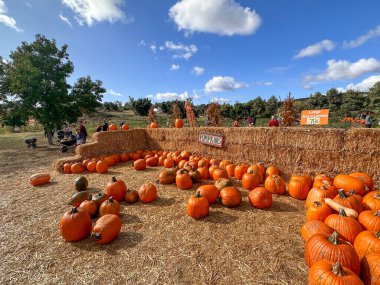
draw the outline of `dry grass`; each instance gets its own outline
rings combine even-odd
[[[73,193],[73,182],[77,175],[64,175],[52,171],[49,165],[63,155],[55,150],[49,151],[46,147],[27,152],[23,143],[7,150],[0,148],[2,161],[0,176],[3,187],[0,203],[0,247],[2,259],[0,266],[0,284],[293,284],[307,284],[307,268],[303,259],[304,244],[299,231],[305,220],[304,203],[285,197],[275,196],[272,208],[264,211],[251,208],[247,201],[247,191],[241,189],[244,197],[242,206],[234,209],[225,208],[219,205],[212,205],[209,217],[196,222],[185,214],[185,205],[189,196],[196,188],[182,192],[175,187],[158,185],[159,199],[154,203],[146,205],[139,203],[132,205],[122,204],[123,227],[119,237],[109,245],[103,246],[97,245],[88,239],[75,243],[65,243],[59,234],[58,223],[63,213],[70,208],[64,204]],[[136,173],[128,162],[112,168],[108,175],[86,174],[91,192],[103,191],[112,175],[124,180],[129,187],[137,189],[142,183],[155,180],[159,172],[159,167]],[[52,183],[44,187],[30,187],[28,181],[29,175],[44,171],[52,172]]]

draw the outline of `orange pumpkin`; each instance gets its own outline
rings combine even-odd
[[[228,174],[226,170],[222,169],[220,167],[216,168],[213,172],[213,177],[214,181],[218,180],[220,178],[228,178]]]
[[[334,183],[333,181],[334,186],[338,189],[342,189],[346,191],[348,191],[352,190],[357,194],[361,195],[365,194],[365,185],[363,181],[355,177],[347,175],[342,174],[338,174],[334,179]]]
[[[227,160],[223,160],[219,163],[219,167],[224,170],[225,170],[227,165],[231,163],[231,162]]]
[[[150,127],[151,128],[158,128],[158,124],[154,122],[151,122]]]
[[[168,158],[164,160],[164,164],[163,166],[167,168],[172,168],[175,164],[173,159],[172,158]]]
[[[380,191],[371,191],[364,196],[362,203],[364,207],[364,209],[370,209],[374,211],[380,211]]]
[[[378,231],[363,231],[358,234],[354,242],[353,243],[355,250],[358,255],[360,260],[366,255],[373,253],[380,253],[380,230]]]
[[[272,203],[272,194],[267,190],[263,187],[258,187],[249,192],[248,197],[249,202],[253,207],[261,209],[267,208],[271,207]]]
[[[217,188],[219,191],[226,187],[231,186],[233,186],[232,181],[230,179],[226,178],[221,178],[217,180],[214,183],[214,184]]]
[[[252,190],[258,187],[261,179],[258,173],[256,172],[255,174],[253,170],[248,171],[250,172],[244,174],[242,177],[242,185],[245,189],[250,190]]]
[[[90,172],[95,172],[96,170],[96,166],[97,162],[95,161],[90,161],[87,165],[87,170]]]
[[[87,199],[80,204],[79,209],[87,212],[91,218],[95,217],[97,215],[98,207],[97,202],[94,200],[92,200],[92,195],[90,194]]]
[[[361,278],[363,281],[365,285],[376,285],[380,284],[380,253],[372,253],[367,255],[362,259],[361,266]]]
[[[268,176],[276,174],[276,175],[280,175],[280,173],[279,169],[275,166],[269,166],[266,170],[266,172],[265,177],[269,177]]]
[[[213,185],[202,185],[197,189],[197,193],[199,193],[202,197],[206,197],[209,203],[214,203],[216,202],[218,197],[219,197],[219,190]]]
[[[356,197],[352,196],[350,196],[344,193],[343,189],[339,189],[341,190],[338,190],[338,194],[333,200],[340,204],[344,206],[355,210],[359,213],[363,210],[362,204],[358,201]]]
[[[245,164],[239,164],[235,167],[234,172],[234,177],[239,180],[241,180],[243,176],[247,171],[248,170],[248,166]]]
[[[122,223],[120,217],[116,215],[112,214],[106,214],[98,219],[95,224],[92,230],[92,237],[98,245],[99,244],[106,244],[110,242],[115,239],[118,235],[121,229]]]
[[[301,200],[305,200],[307,197],[310,189],[308,184],[307,181],[299,179],[291,179],[288,185],[288,192],[290,196],[296,199]]]
[[[209,168],[209,174],[210,178],[213,178],[213,175],[214,171],[219,167],[216,165],[211,165]]]
[[[259,184],[262,184],[264,181],[264,174],[263,176],[262,171],[259,165],[257,164],[251,166],[247,169],[247,173],[250,173],[251,172],[257,176],[258,176],[259,180]]]
[[[323,202],[315,201],[313,204],[308,207],[306,215],[306,219],[307,221],[318,220],[324,222],[327,217],[333,213],[332,209],[325,203]]]
[[[279,194],[281,195],[285,193],[286,191],[286,187],[285,182],[281,176],[274,174],[269,176],[265,179],[265,185],[264,183],[265,188],[273,194]]]
[[[359,172],[355,172],[348,175],[356,178],[362,180],[366,187],[367,187],[368,191],[371,191],[373,188],[374,184],[373,180],[371,176],[365,173]]]
[[[200,167],[204,167],[209,168],[210,164],[210,160],[206,158],[203,158],[198,161],[198,166]]]
[[[179,118],[180,119],[176,119],[175,122],[175,127],[178,128],[183,128],[184,124],[183,120]]]
[[[152,167],[154,167],[158,165],[158,158],[156,157],[151,157],[147,159],[146,160],[146,165]]]
[[[189,189],[193,186],[193,182],[187,170],[181,169],[183,170],[179,170],[176,175],[176,183],[177,187],[183,190]]]
[[[138,171],[145,170],[147,165],[146,162],[146,160],[144,159],[139,159],[135,161],[134,162],[134,169]]]
[[[123,124],[122,126],[122,130],[125,131],[129,130],[129,125],[127,124]]]
[[[367,210],[362,212],[361,212],[358,217],[358,220],[364,230],[371,230],[375,231],[380,230],[380,211],[375,212],[371,210]]]
[[[228,177],[234,177],[234,175],[235,165],[233,164],[229,164],[227,165],[226,166],[226,170],[228,174]]]
[[[34,186],[42,185],[50,182],[51,177],[50,174],[44,173],[40,173],[32,175],[29,179],[31,185]]]
[[[195,219],[199,219],[204,217],[208,215],[209,213],[209,203],[207,198],[202,196],[201,196],[200,192],[197,192],[196,195],[192,195],[189,199],[187,203],[187,215]]]
[[[180,155],[183,159],[188,160],[189,160],[189,159],[191,155],[191,153],[189,151],[185,150],[181,152]]]
[[[68,174],[71,173],[71,165],[73,164],[69,163],[65,163],[63,166],[64,173]]]
[[[304,240],[307,242],[313,235],[318,234],[325,234],[330,235],[335,231],[330,227],[328,226],[324,223],[318,220],[307,221],[302,227],[301,230],[301,234]]]
[[[113,176],[111,182],[108,183],[106,187],[106,194],[114,199],[119,202],[123,200],[124,198],[125,193],[127,189],[127,187],[123,180],[116,180],[115,176],[114,178]]]
[[[336,187],[331,185],[325,184],[324,186],[320,187],[313,187],[309,192],[305,204],[307,209],[310,205],[312,205],[315,201],[322,202],[323,202],[325,198],[329,198],[333,199],[338,193]]]
[[[124,199],[126,202],[130,204],[135,203],[139,201],[139,196],[137,191],[136,190],[132,190],[128,189],[125,194]]]
[[[157,190],[154,184],[150,183],[146,183],[141,186],[138,192],[140,201],[144,203],[150,203],[156,201],[157,197]]]
[[[108,164],[101,160],[99,160],[96,165],[96,171],[101,174],[103,174],[107,172],[108,170],[108,166],[109,168]]]
[[[61,235],[65,240],[69,242],[78,241],[83,239],[90,235],[91,231],[92,225],[91,219],[88,213],[75,207],[72,208],[72,209],[66,212],[63,216],[60,221],[60,231]]]
[[[161,184],[171,184],[175,182],[176,175],[176,171],[170,170],[163,170],[159,175],[158,182]]]
[[[108,128],[109,131],[117,131],[118,129],[118,127],[114,124],[110,124]]]
[[[230,208],[239,206],[242,202],[242,196],[240,192],[236,187],[231,186],[223,188],[220,192],[220,195],[221,203],[225,206]]]
[[[109,214],[120,215],[120,205],[117,200],[115,200],[111,197],[109,197],[108,200],[104,201],[100,206],[99,211],[100,216],[105,216],[103,215]]]
[[[85,171],[85,169],[82,163],[75,163],[71,165],[71,172],[74,173],[81,173]]]
[[[209,171],[207,167],[200,167],[197,169],[200,174],[201,174],[201,178],[204,179],[208,179],[209,177]]]

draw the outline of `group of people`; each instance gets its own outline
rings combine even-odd
[[[280,125],[279,120],[274,116],[272,116],[268,123],[269,127],[279,127]],[[255,126],[256,124],[256,118],[255,116],[253,117],[248,117],[247,120],[247,125],[250,126]],[[242,119],[243,118],[239,117],[233,122],[232,126],[235,127],[240,127],[242,123]]]
[[[86,142],[86,139],[88,135],[87,132],[86,128],[83,123],[83,121],[79,121],[79,125],[77,129],[76,127],[76,133],[77,134],[73,135],[72,127],[69,125],[68,125],[63,129],[65,138],[68,139],[75,139],[77,140],[77,144],[82,144]]]

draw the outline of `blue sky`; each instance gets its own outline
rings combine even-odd
[[[192,98],[196,104],[217,100],[221,102],[244,102],[259,96],[266,99],[273,95],[283,98],[290,92],[297,98],[305,97],[317,91],[324,93],[332,87],[342,90],[353,89],[365,91],[380,79],[380,1],[376,0],[320,0],[316,1],[296,0],[180,0],[4,0],[0,0],[0,55],[9,60],[9,53],[23,41],[32,42],[36,32],[57,40],[58,45],[68,44],[70,57],[76,69],[69,82],[74,82],[78,77],[89,75],[94,79],[102,80],[107,92],[103,101],[128,101],[128,95],[137,98],[149,97],[154,102],[166,100]]]

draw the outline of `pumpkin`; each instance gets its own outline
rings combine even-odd
[[[162,165],[166,168],[172,168],[175,164],[173,159],[171,158],[166,158],[164,161],[164,165]]]
[[[223,160],[219,163],[219,167],[224,170],[226,170],[226,166],[229,164],[231,164],[231,162],[227,160]]]
[[[183,120],[179,118],[180,119],[176,119],[175,122],[175,127],[178,128],[183,128],[184,124],[184,121]]]
[[[150,183],[146,183],[141,186],[138,192],[140,201],[144,203],[149,203],[154,202],[157,198],[157,190],[154,184]]]
[[[81,191],[73,195],[70,199],[67,204],[75,207],[79,207],[81,203],[89,197],[89,192],[85,191]]]
[[[213,172],[213,176],[212,176],[214,180],[215,181],[219,179],[220,178],[228,178],[228,174],[226,170],[222,169],[220,167],[216,168]]]
[[[347,242],[340,238],[338,232],[334,231],[330,236],[325,234],[316,234],[311,237],[306,243],[305,248],[305,259],[307,264],[310,269],[317,261],[325,259],[331,262],[339,262],[343,266],[347,267],[351,270],[356,274],[359,275],[360,271],[360,267],[359,258],[353,247]]]
[[[240,164],[236,165],[236,166],[234,170],[234,177],[239,180],[241,180],[243,176],[247,171],[248,170],[248,166],[245,164]]]
[[[365,192],[365,185],[363,181],[355,177],[347,175],[342,174],[338,174],[340,175],[335,176],[333,184],[338,189],[342,189],[346,191],[353,190],[356,194],[363,195]]]
[[[158,128],[158,124],[154,122],[151,122],[150,127],[151,128]]]
[[[97,203],[98,207],[99,208],[101,204],[105,201],[109,199],[109,196],[107,194],[103,193],[97,193],[92,199]]]
[[[92,230],[92,234],[91,235],[95,242],[99,244],[106,244],[110,242],[115,239],[118,235],[121,229],[122,223],[120,217],[116,215],[112,214],[106,214],[98,219],[95,224]]]
[[[76,178],[75,183],[75,189],[78,191],[83,191],[87,190],[88,184],[88,180],[83,176],[79,176],[81,177]]]
[[[180,154],[181,157],[186,160],[190,160],[189,159],[191,155],[191,153],[189,151],[185,150],[183,150]]]
[[[164,161],[166,160],[166,156],[160,156],[158,162],[158,163],[160,166],[164,166]]]
[[[346,207],[338,203],[330,198],[325,198],[325,203],[332,209],[336,211],[337,212],[339,212],[340,209],[342,209],[345,211],[346,215],[351,217],[355,219],[358,217],[358,212],[355,210],[351,208]]]
[[[374,211],[380,211],[380,191],[371,191],[365,195],[362,202],[364,209],[370,209]]]
[[[202,185],[197,189],[197,193],[198,193],[203,197],[207,198],[207,199],[210,204],[216,202],[218,197],[219,197],[219,191],[217,187],[213,185]]]
[[[316,201],[307,209],[306,218],[307,221],[318,220],[324,222],[327,217],[333,213],[332,209],[325,203]]]
[[[82,163],[77,162],[77,163],[72,164],[71,167],[71,172],[74,173],[81,173],[85,171],[85,168]]]
[[[216,165],[211,165],[209,168],[209,174],[210,178],[214,179],[213,178],[213,175],[214,171],[219,167]]]
[[[51,177],[50,174],[44,173],[37,173],[39,174],[35,174],[31,176],[30,176],[29,180],[31,185],[33,186],[37,186],[45,184],[50,182]]]
[[[214,183],[214,184],[217,188],[219,191],[226,187],[231,186],[233,186],[232,181],[230,179],[226,178],[221,178],[217,180]]]
[[[266,169],[263,162],[260,162],[256,164],[258,168],[262,174],[263,178],[265,177]]]
[[[372,230],[377,231],[375,230],[380,230],[380,211],[375,212],[371,210],[368,210],[361,212],[358,218],[358,220],[361,225],[363,229],[368,230]]]
[[[134,161],[135,161],[142,158],[142,153],[140,152],[135,152],[130,154],[130,158]]]
[[[202,177],[199,171],[195,169],[193,169],[189,171],[189,174],[194,184],[195,183],[201,183],[202,181]]]
[[[324,186],[318,187],[314,187],[310,190],[306,199],[305,205],[307,209],[310,205],[312,205],[315,201],[322,202],[323,202],[325,198],[334,198],[338,193],[338,192],[335,186],[327,184],[322,185]]]
[[[124,199],[127,203],[131,204],[135,203],[139,201],[139,196],[137,191],[136,190],[132,190],[128,189],[129,190],[126,190],[125,194]]]
[[[87,199],[80,204],[79,209],[87,212],[91,218],[95,217],[97,215],[98,207],[97,202],[93,200],[92,199],[92,195],[90,194]]]
[[[109,197],[108,200],[104,201],[100,206],[99,211],[100,216],[103,216],[107,214],[111,214],[120,215],[120,205],[117,200],[115,200],[111,197]]]
[[[220,164],[221,160],[220,159],[216,159],[214,158],[210,160],[210,165],[214,165],[218,166]]]
[[[360,203],[361,205],[363,198],[363,196],[356,194],[354,194],[356,193],[352,190],[349,191],[344,193],[348,196],[354,196]]]
[[[123,124],[122,126],[122,130],[125,131],[129,130],[129,125],[127,124]]]
[[[343,238],[351,243],[353,243],[357,235],[361,232],[362,232],[362,228],[359,222],[353,218],[352,217],[348,217],[343,209],[339,209],[339,214],[333,214],[329,216],[325,219],[325,224],[329,226],[339,233]]]
[[[317,234],[324,234],[331,235],[334,231],[333,229],[328,226],[324,223],[318,220],[312,220],[314,221],[309,221],[304,224],[301,229],[301,234],[303,238],[306,242],[314,235]]]
[[[146,160],[144,159],[139,159],[135,161],[134,162],[134,169],[138,171],[145,170],[147,165],[146,162]]]
[[[288,185],[288,192],[291,197],[300,200],[305,200],[307,197],[310,189],[307,181],[299,179],[291,179]]]
[[[207,198],[202,196],[201,196],[200,192],[197,192],[196,195],[191,195],[187,203],[187,215],[195,219],[199,219],[204,217],[208,215],[209,213],[209,202]]]
[[[259,165],[257,164],[251,166],[247,169],[247,173],[251,173],[251,172],[257,176],[259,177],[259,182],[260,184],[264,183],[264,177],[265,173],[263,176],[262,171]]]
[[[123,180],[116,180],[116,178],[114,177],[112,177],[111,182],[108,183],[106,187],[106,194],[114,199],[119,202],[123,200],[124,198],[125,193],[127,189],[127,187]]]
[[[118,127],[114,124],[110,124],[108,128],[108,131],[117,131],[118,129]]]
[[[263,187],[258,187],[249,192],[248,197],[249,202],[252,206],[256,208],[263,209],[271,207],[272,203],[272,194],[267,190]]]
[[[175,182],[176,175],[176,171],[170,170],[165,170],[161,172],[160,173],[158,178],[158,182],[161,184],[171,184]]]
[[[114,162],[114,165],[120,163],[121,158],[120,160],[120,154],[115,154],[111,155],[111,156]]]
[[[177,187],[183,190],[188,189],[189,189],[193,186],[193,182],[187,170],[181,169],[183,170],[179,170],[176,175],[176,183]]]
[[[242,196],[240,192],[237,188],[232,186],[229,186],[224,188],[220,191],[220,195],[221,203],[225,206],[230,208],[239,206],[242,202]]]
[[[242,177],[242,186],[246,189],[248,190],[252,190],[258,187],[261,179],[259,175],[252,170],[248,171],[250,172],[245,173]]]
[[[97,161],[90,161],[87,165],[87,170],[90,172],[95,172],[96,170]]]
[[[72,208],[72,209],[66,212],[60,220],[60,231],[61,235],[65,240],[69,242],[78,241],[83,239],[89,236],[91,232],[92,224],[91,219],[88,213],[75,207]]]
[[[279,194],[281,195],[285,193],[286,191],[286,187],[285,182],[281,176],[274,174],[269,176],[265,179],[264,187],[273,194]]]
[[[380,253],[373,253],[367,255],[362,259],[361,266],[361,278],[363,281],[365,285],[376,285],[380,284]]]
[[[151,157],[147,159],[146,160],[146,165],[152,167],[154,167],[158,165],[158,158],[156,157]]]
[[[338,192],[338,194],[333,200],[342,205],[349,208],[353,209],[359,213],[363,210],[362,204],[358,201],[356,197],[352,196],[348,196],[348,195],[344,193],[343,189],[339,189]]]
[[[111,156],[108,156],[104,157],[103,161],[109,166],[114,166],[116,163],[113,157]]]
[[[203,158],[198,161],[198,166],[200,167],[204,167],[209,168],[210,164],[210,160],[206,158]]]
[[[333,262],[326,260],[320,260],[313,264],[308,273],[308,285],[327,284],[352,285],[363,285],[363,283],[357,275],[353,271],[348,268],[343,266],[338,262]]]
[[[87,167],[88,163],[92,160],[88,159],[84,159],[82,162],[83,166],[87,169]]]
[[[128,153],[122,153],[120,156],[121,161],[123,162],[127,162],[131,159],[130,158]]]
[[[371,253],[380,253],[380,230],[378,231],[363,231],[359,233],[354,242],[353,245],[357,254],[358,254],[360,260],[366,255],[367,255]]]
[[[374,184],[373,180],[371,176],[365,173],[357,172],[355,172],[348,175],[356,178],[362,180],[365,185],[370,192],[373,188]]]
[[[225,166],[227,167],[225,168],[228,174],[228,177],[234,177],[234,175],[235,165],[233,164],[229,164]]]
[[[333,180],[332,178],[328,176],[323,174],[319,174],[314,177],[313,187],[319,187],[319,185],[322,181],[322,184],[327,183],[331,185],[333,185]]]
[[[207,167],[200,167],[197,169],[200,174],[201,174],[201,178],[204,179],[208,179],[209,177],[209,171]]]
[[[99,160],[96,165],[96,169],[97,173],[103,174],[107,172],[108,170],[108,166],[109,168],[108,164],[101,160]]]
[[[267,177],[271,175],[280,175],[280,172],[278,168],[274,166],[269,166],[266,170],[265,177]]]
[[[68,174],[71,173],[71,165],[73,164],[69,163],[65,163],[63,166],[64,173]]]

